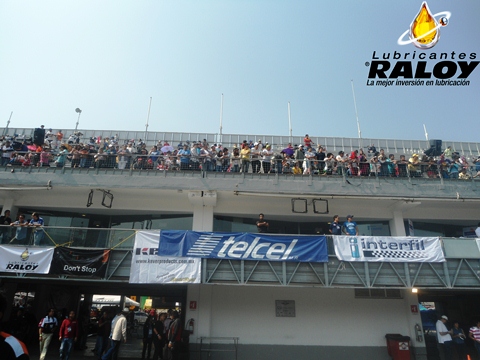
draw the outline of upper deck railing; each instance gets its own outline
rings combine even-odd
[[[280,150],[289,143],[296,144],[303,144],[303,136],[291,136],[248,134],[231,134],[205,133],[167,132],[126,131],[106,130],[92,130],[80,129],[80,142],[88,143],[90,138],[101,139],[116,137],[120,144],[133,140],[137,141],[141,138],[149,146],[155,145],[159,142],[168,141],[173,147],[180,143],[190,142],[201,142],[205,139],[210,144],[222,144],[230,147],[241,144],[244,140],[256,142],[260,140],[265,144],[270,143],[274,150]],[[392,153],[398,155],[403,154],[407,156],[416,153],[421,153],[431,147],[427,140],[405,140],[397,139],[355,138],[310,136],[314,145],[322,145],[327,151],[336,153],[340,151],[350,152],[361,148],[365,149],[373,143],[378,150],[383,148],[386,154]],[[480,142],[463,142],[443,140],[443,149],[450,145],[453,150],[469,158],[480,156]],[[33,138],[34,128],[0,128],[0,135],[7,135],[14,136],[15,134]],[[69,137],[74,133],[74,129],[63,129],[64,140],[68,141]],[[55,134],[60,129],[52,129]]]

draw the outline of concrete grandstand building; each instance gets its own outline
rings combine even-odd
[[[476,240],[467,238],[480,220],[480,185],[473,162],[480,154],[479,143],[444,142],[443,149],[449,146],[469,161],[471,178],[463,180],[426,175],[424,171],[390,176],[377,172],[363,176],[353,176],[347,171],[323,175],[322,168],[307,175],[271,173],[160,170],[156,167],[135,169],[132,165],[119,168],[117,156],[112,156],[112,166],[96,167],[71,167],[69,161],[62,167],[13,164],[0,169],[0,205],[3,211],[9,209],[13,214],[39,212],[45,221],[47,235],[40,246],[66,245],[73,247],[113,249],[105,276],[98,278],[85,278],[63,275],[39,275],[3,272],[1,286],[4,293],[12,297],[19,291],[35,292],[34,304],[39,307],[56,295],[71,307],[77,304],[81,295],[87,297],[96,294],[148,294],[163,301],[166,307],[180,302],[184,323],[193,318],[195,326],[189,340],[193,358],[208,351],[213,359],[231,358],[231,352],[218,350],[237,350],[237,359],[348,359],[388,359],[385,334],[401,334],[411,337],[410,348],[416,359],[436,358],[435,336],[431,336],[430,323],[422,318],[420,303],[434,303],[436,315],[458,320],[467,329],[479,315],[476,305],[480,291],[480,252]],[[314,262],[201,259],[201,282],[197,284],[131,284],[129,279],[135,232],[139,230],[192,230],[202,232],[258,232],[255,224],[259,213],[263,213],[270,224],[270,233],[292,235],[329,235],[328,228],[334,214],[338,214],[343,223],[348,213],[354,215],[361,236],[407,237],[440,237],[445,262],[365,262],[343,261],[336,256],[332,237],[327,236],[328,262]],[[278,153],[288,144],[302,144],[303,137],[214,134],[132,132],[81,130],[79,142],[115,137],[120,146],[129,141],[143,139],[149,147],[166,141],[176,149],[179,143],[208,142],[230,148],[245,141],[270,143]],[[394,156],[420,154],[431,147],[426,141],[311,137],[315,145],[320,144],[335,155],[372,145]],[[22,134],[18,138],[33,138],[34,129],[0,129],[2,134]],[[74,132],[66,129],[66,136]]]

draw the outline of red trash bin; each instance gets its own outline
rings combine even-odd
[[[386,334],[387,348],[389,356],[394,360],[410,360],[411,356],[410,351],[410,336],[403,336],[400,334]]]

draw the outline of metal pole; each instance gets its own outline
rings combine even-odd
[[[150,97],[149,105],[148,110],[146,123],[145,127],[146,126],[144,137],[145,144],[147,141],[147,137],[149,122],[150,111],[151,109],[152,97]]]
[[[13,111],[12,111],[9,118],[7,122],[6,128],[4,130],[3,135],[7,135],[8,131],[8,129],[10,122],[11,119],[13,114]]]
[[[427,141],[429,140],[428,135],[428,134],[425,124],[423,124],[424,129],[425,137]]]
[[[220,116],[220,122],[219,137],[218,142],[221,143],[223,142],[222,136],[223,124],[223,92],[221,95],[221,99]]]
[[[289,142],[292,143],[293,141],[292,130],[291,117],[291,113],[290,102],[288,102],[288,113],[289,129]]]
[[[78,114],[77,122],[76,123],[75,131],[76,133],[79,123],[80,116],[82,112],[82,110],[78,108],[75,109],[75,110]]]
[[[353,97],[355,110],[357,124],[358,134],[359,139],[362,139],[361,133],[359,120],[358,115],[357,107],[356,103],[356,99],[354,90],[354,86],[353,79],[351,81]],[[360,142],[360,147],[362,147],[362,145]]]

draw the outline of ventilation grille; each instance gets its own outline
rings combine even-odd
[[[355,298],[374,299],[402,299],[402,293],[400,289],[355,289]]]

